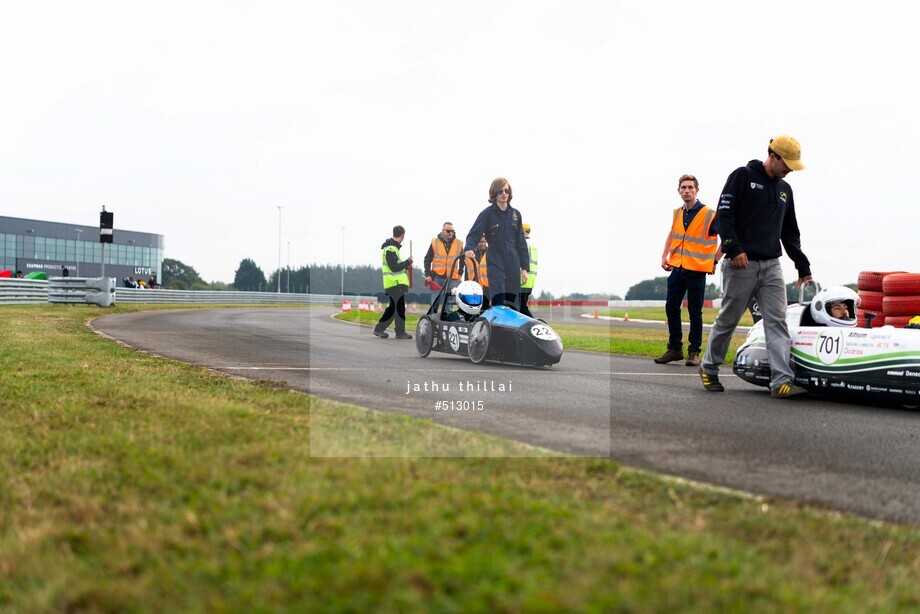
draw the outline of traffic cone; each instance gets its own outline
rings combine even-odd
[[[599,314],[597,308],[595,311],[594,318],[597,319],[599,318]]]
[[[349,312],[351,311],[351,307],[350,302],[347,298],[343,302],[341,311],[344,312]]]
[[[416,313],[417,311],[417,303],[413,302],[411,305],[411,311],[412,313]]]
[[[624,317],[623,321],[629,321],[628,311],[626,311],[624,315]]]

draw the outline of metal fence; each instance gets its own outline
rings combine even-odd
[[[23,304],[48,302],[48,292],[47,281],[43,280],[32,280],[12,278],[0,278],[0,305],[7,304]]]
[[[228,304],[317,304],[342,305],[343,298],[349,300],[355,309],[360,301],[378,301],[377,297],[370,295],[355,296],[303,294],[291,293],[226,291],[151,289],[138,289],[118,287],[116,291],[116,303],[160,303],[164,304],[199,303]],[[0,278],[0,304],[24,304],[49,302],[48,280],[35,280]],[[665,305],[664,300],[648,300],[622,301],[590,301],[591,305],[619,308],[661,307]],[[531,306],[539,306],[545,303],[587,303],[588,301],[549,301],[531,300]],[[714,302],[714,306],[718,307],[722,301]]]
[[[194,303],[203,304],[238,304],[242,305],[261,304],[318,304],[341,305],[343,299],[342,295],[322,295],[287,293],[183,290],[116,288],[116,303],[149,303],[172,304]],[[9,278],[0,278],[0,304],[32,304],[49,302],[49,289],[47,280],[32,280]],[[360,301],[368,301],[377,300],[372,296],[352,296],[346,295],[345,298],[355,305]]]

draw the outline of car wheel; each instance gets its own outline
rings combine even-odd
[[[912,296],[885,296],[883,299],[883,311],[886,316],[897,316],[901,315],[908,316],[913,316],[920,315],[920,295],[914,295]]]
[[[920,274],[912,273],[900,273],[896,274],[891,274],[885,277],[883,281],[883,291],[886,296],[895,295],[899,296],[908,295],[920,295]]]
[[[433,323],[428,315],[423,315],[419,320],[417,325],[415,337],[417,350],[420,357],[424,357],[428,356],[432,349],[434,340]]]
[[[468,340],[468,348],[470,360],[476,364],[482,363],[487,357],[491,340],[491,326],[488,320],[481,318],[477,318],[471,327]]]

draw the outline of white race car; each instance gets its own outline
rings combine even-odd
[[[856,328],[856,310],[860,301],[856,293],[846,287],[833,287],[818,292],[810,303],[802,302],[788,306],[786,318],[792,342],[791,354],[796,383],[814,393],[831,395],[840,394],[851,398],[895,404],[910,408],[920,407],[920,330],[887,326],[876,328]],[[744,343],[736,353],[732,371],[743,380],[759,386],[769,386],[771,372],[765,344],[764,324],[760,321],[753,326]],[[846,315],[842,315],[841,302],[846,308]]]

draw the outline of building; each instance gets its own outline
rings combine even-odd
[[[99,241],[101,228],[97,227],[0,216],[0,270],[21,271],[25,275],[34,271],[44,271],[49,277],[60,275],[62,265],[66,266],[72,276],[89,277],[102,277],[103,245]],[[116,228],[114,234],[114,243],[104,245],[105,259],[105,277],[115,277],[120,283],[123,278],[147,279],[154,275],[158,281],[162,278],[162,265],[164,249],[164,239],[163,235],[123,230]]]

